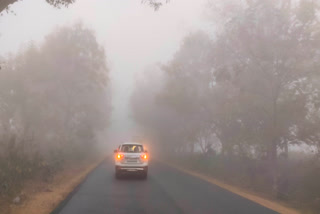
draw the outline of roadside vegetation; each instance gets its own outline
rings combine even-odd
[[[111,108],[111,104],[108,75],[109,71],[104,50],[97,42],[93,32],[79,23],[69,27],[60,27],[46,37],[40,45],[30,42],[17,54],[2,57],[4,63],[0,71],[0,201],[11,201],[18,196],[26,181],[31,180],[50,182],[54,176],[66,166],[72,164],[82,164],[84,160],[97,154],[98,150],[96,146],[97,142],[96,133],[104,130],[108,124]]]
[[[153,142],[152,147],[187,167],[198,170],[232,183],[243,186],[271,197],[291,203],[298,207],[315,213],[320,210],[320,158],[320,41],[319,3],[315,1],[273,1],[255,0],[253,1],[224,1],[208,7],[208,17],[213,23],[214,35],[203,32],[195,32],[186,36],[179,49],[170,61],[162,65],[155,65],[148,68],[146,75],[137,80],[137,85],[132,97],[133,118],[143,127],[147,137]]]

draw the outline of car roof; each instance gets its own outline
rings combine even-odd
[[[126,142],[124,143],[120,144],[122,145],[143,145],[141,143],[133,142]]]

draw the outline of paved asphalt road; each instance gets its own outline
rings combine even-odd
[[[182,213],[203,214],[274,214],[275,212],[239,196],[222,189],[214,185],[163,164],[155,161],[150,163],[149,170],[149,175],[147,180],[142,180],[134,176],[127,177],[120,180],[116,180],[114,174],[114,168],[112,160],[108,159],[89,175],[85,182],[79,188],[68,202],[62,208],[58,214],[159,214],[178,214]]]

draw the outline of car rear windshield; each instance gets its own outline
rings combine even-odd
[[[132,144],[134,145],[122,145],[120,150],[121,152],[134,153],[138,153],[143,152],[143,146],[141,145],[136,145]]]

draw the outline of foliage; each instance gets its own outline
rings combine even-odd
[[[0,188],[1,193],[13,191],[21,186],[24,180],[36,175],[42,176],[45,180],[50,179],[53,174],[63,166],[65,160],[76,160],[83,159],[94,150],[96,141],[96,132],[105,129],[108,124],[110,112],[110,97],[108,85],[108,71],[104,50],[97,42],[93,32],[80,24],[69,27],[62,27],[47,36],[43,44],[38,47],[32,43],[20,54],[10,57],[0,73],[0,162],[1,166],[0,177],[0,184],[4,189]]]
[[[234,4],[236,13],[226,14],[223,29],[219,30],[214,38],[201,32],[197,32],[187,36],[172,60],[162,67],[165,82],[163,88],[157,91],[145,91],[143,97],[148,97],[154,104],[147,110],[149,115],[153,115],[145,120],[140,120],[144,115],[133,111],[134,117],[141,126],[154,131],[149,133],[158,133],[153,138],[158,142],[164,142],[160,148],[171,147],[165,151],[185,152],[193,152],[195,148],[207,154],[209,148],[214,149],[229,160],[242,158],[262,161],[266,164],[265,171],[266,184],[273,191],[274,196],[281,197],[280,193],[288,191],[289,177],[285,167],[280,168],[280,162],[286,162],[291,145],[309,145],[317,154],[313,158],[319,158],[319,143],[320,95],[319,74],[320,24],[318,14],[318,4],[314,1],[274,1],[252,0]],[[133,101],[133,109],[137,109],[141,112],[145,112],[147,107],[143,103]],[[157,116],[158,112],[170,112],[170,119]],[[164,127],[176,127],[168,128],[165,138],[159,131]],[[152,81],[144,83],[146,88],[152,86]],[[137,90],[134,99],[141,99]],[[232,1],[228,1],[228,9],[232,5]],[[280,160],[284,156],[284,161]]]
[[[66,7],[71,4],[75,2],[75,0],[46,0],[47,3],[54,6],[55,7],[60,8],[62,6],[66,6]],[[9,8],[9,6],[21,0],[2,0],[0,3],[0,13]]]
[[[45,0],[47,3],[57,8],[66,7],[67,7],[71,4],[75,3],[77,1],[75,0]],[[1,0],[0,5],[0,15],[4,10],[8,10],[9,6],[21,0]],[[143,3],[147,3],[156,10],[158,10],[164,3],[163,1],[159,0],[144,0],[140,1]],[[168,0],[164,1],[167,3],[170,1]]]

